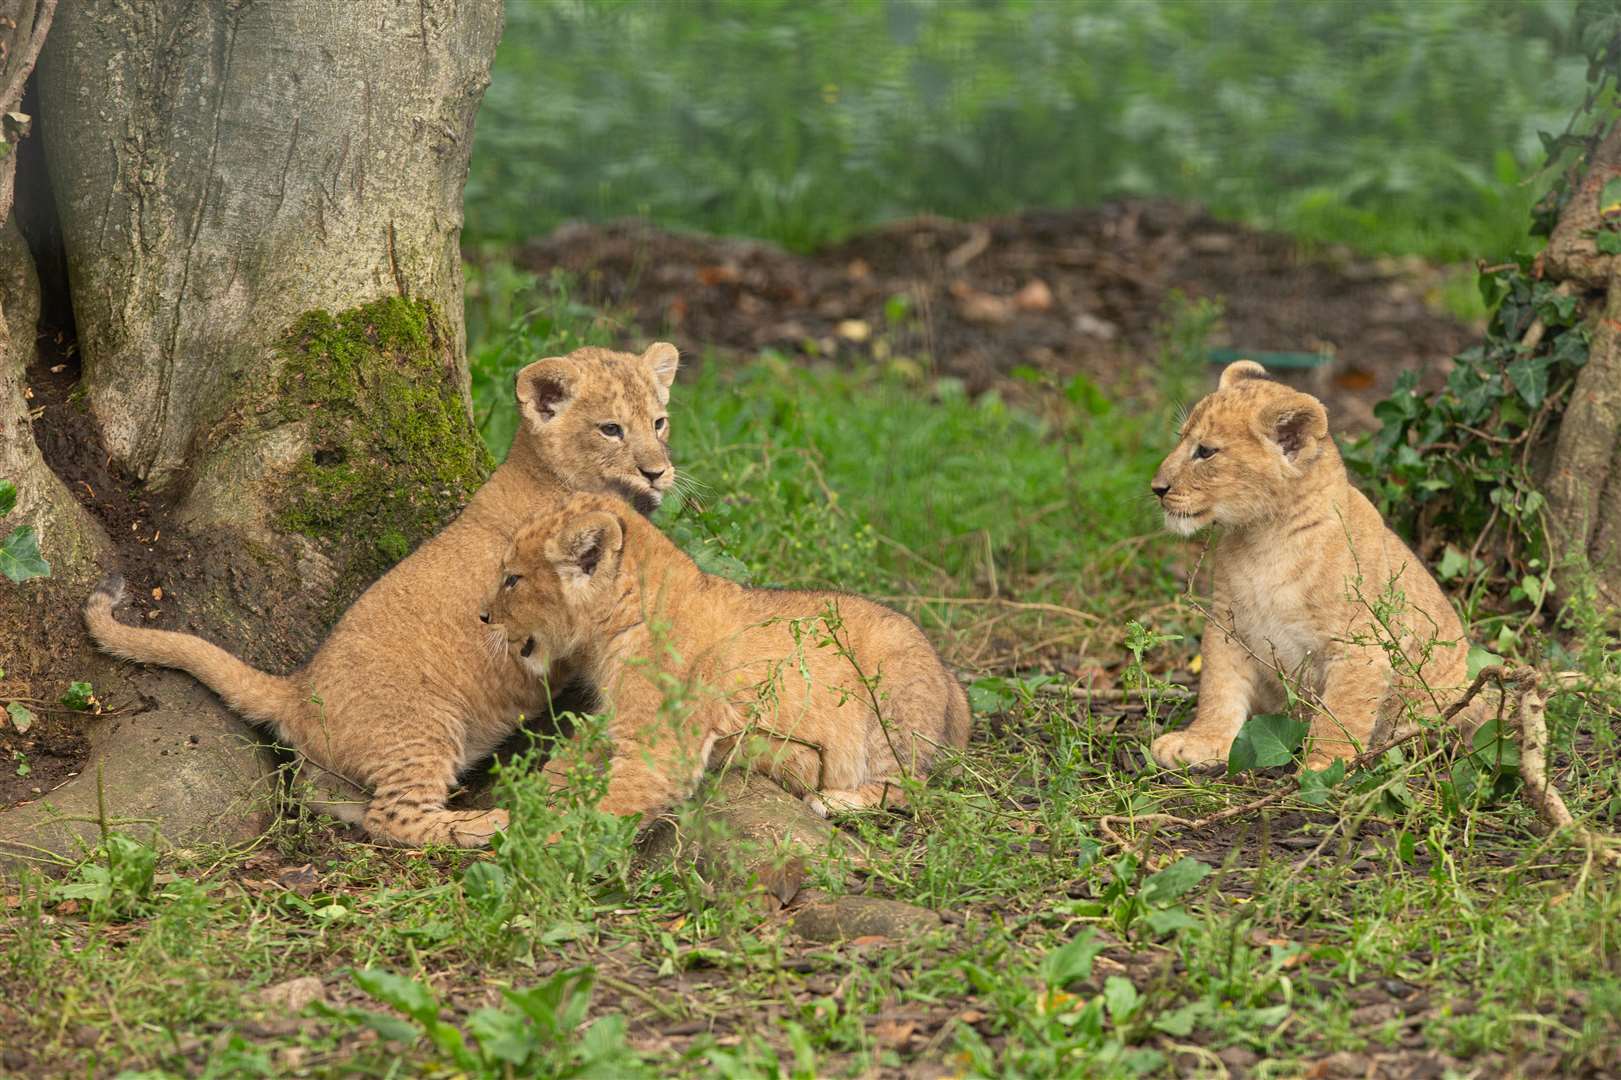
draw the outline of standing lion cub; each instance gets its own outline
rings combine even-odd
[[[1405,702],[1439,714],[1465,688],[1468,646],[1459,619],[1426,568],[1387,526],[1371,502],[1350,484],[1320,400],[1269,380],[1262,366],[1243,359],[1225,368],[1216,391],[1195,405],[1150,486],[1163,506],[1166,529],[1187,536],[1210,524],[1222,527],[1213,549],[1213,601],[1201,645],[1203,664],[1195,719],[1187,729],[1154,740],[1151,755],[1164,767],[1225,761],[1235,736],[1249,715],[1285,708],[1283,676],[1293,678],[1313,711],[1304,766],[1315,771],[1367,749],[1380,721],[1392,721]]]
[[[731,757],[799,794],[817,813],[898,803],[902,777],[922,778],[941,747],[966,747],[971,717],[965,693],[914,623],[875,602],[839,593],[747,588],[704,572],[659,530],[616,499],[576,494],[559,510],[540,515],[515,535],[484,613],[493,641],[542,679],[556,658],[568,657],[600,692],[613,748],[602,809],[618,815],[655,814],[690,794],[707,768]]]
[[[529,364],[516,377],[519,424],[509,455],[452,523],[387,573],[356,600],[303,669],[285,677],[260,672],[204,639],[188,634],[126,626],[112,615],[123,591],[116,579],[103,584],[85,605],[86,626],[104,650],[123,658],[187,670],[248,719],[273,726],[279,737],[316,764],[372,790],[360,824],[379,842],[479,846],[508,823],[506,810],[451,811],[444,803],[459,772],[494,750],[515,729],[520,718],[545,706],[546,684],[529,668],[489,654],[475,616],[508,544],[521,523],[575,491],[612,491],[650,513],[673,483],[666,404],[679,361],[676,348],[657,342],[639,356],[592,347]]]

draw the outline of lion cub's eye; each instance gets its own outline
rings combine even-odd
[[[513,588],[520,579],[521,575],[514,574],[510,574],[506,576],[502,588],[509,589]]]
[[[617,423],[610,423],[599,424],[599,431],[605,436],[611,438],[623,438],[623,428]]]
[[[1218,448],[1211,447],[1206,445],[1200,444],[1194,449],[1193,458],[1196,460],[1202,460],[1207,459],[1213,456],[1218,452]]]
[[[654,426],[655,430],[660,432],[664,430],[667,424],[667,418],[660,416],[654,422]]]

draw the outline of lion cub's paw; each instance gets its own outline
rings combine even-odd
[[[1191,730],[1163,734],[1151,744],[1150,751],[1152,757],[1162,768],[1175,769],[1182,767],[1226,763],[1231,740],[1223,737],[1204,735]]]
[[[495,835],[506,830],[510,822],[509,812],[503,809],[494,809],[489,811],[472,815],[455,823],[452,829],[452,841],[457,846],[471,848],[488,846]]]

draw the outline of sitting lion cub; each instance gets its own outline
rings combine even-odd
[[[903,795],[896,782],[907,776],[921,779],[941,746],[962,749],[967,742],[971,714],[964,691],[911,620],[876,603],[840,593],[753,589],[705,573],[656,528],[617,499],[576,494],[560,510],[540,515],[518,532],[506,556],[496,589],[481,617],[517,661],[542,678],[557,658],[567,658],[599,691],[613,751],[602,809],[618,815],[655,814],[692,793],[705,769],[732,754],[744,766],[764,773],[800,796],[817,812],[897,804]]]
[[[280,738],[320,766],[372,790],[360,822],[375,840],[404,845],[483,845],[508,823],[506,810],[450,810],[445,805],[452,783],[467,766],[487,755],[545,703],[545,684],[503,655],[491,656],[474,617],[508,544],[522,522],[576,490],[614,491],[651,513],[674,482],[666,407],[679,360],[675,346],[656,342],[640,356],[591,347],[532,363],[517,373],[516,394],[520,423],[507,457],[453,522],[388,572],[356,600],[303,668],[285,677],[259,671],[194,635],[122,625],[113,615],[123,585],[112,579],[91,595],[83,617],[100,647],[118,657],[184,669],[214,690],[242,716],[272,726]]]
[[[1388,527],[1370,501],[1350,484],[1320,400],[1266,379],[1262,366],[1242,359],[1223,370],[1217,391],[1196,404],[1181,429],[1181,439],[1150,482],[1170,531],[1187,536],[1208,525],[1222,526],[1213,550],[1213,604],[1201,644],[1203,664],[1195,719],[1186,730],[1162,735],[1151,746],[1152,757],[1164,767],[1225,761],[1235,736],[1249,715],[1286,707],[1281,673],[1295,678],[1313,712],[1304,766],[1315,771],[1366,750],[1380,720],[1392,721],[1405,700],[1436,714],[1458,697],[1466,680],[1467,645],[1459,619],[1427,570]],[[1395,657],[1381,643],[1399,643]]]

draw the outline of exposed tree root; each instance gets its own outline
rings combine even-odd
[[[1516,738],[1520,751],[1520,773],[1526,800],[1550,830],[1569,830],[1594,859],[1621,870],[1621,840],[1577,822],[1549,775],[1547,760],[1546,694],[1543,677],[1533,669],[1491,665],[1481,670],[1464,694],[1441,715],[1446,726],[1473,704],[1485,687],[1494,686],[1500,694],[1497,714],[1504,720],[1502,731]],[[1272,791],[1245,803],[1194,819],[1159,812],[1132,816],[1104,815],[1097,820],[1100,829],[1111,843],[1124,848],[1131,844],[1116,831],[1117,825],[1166,826],[1197,832],[1276,804],[1299,792],[1293,777],[1278,781]],[[1347,773],[1365,766],[1392,749],[1417,739],[1431,729],[1408,725],[1401,728],[1385,743],[1356,756],[1348,763]],[[1464,729],[1446,728],[1448,734],[1463,743],[1479,726],[1471,725]]]

